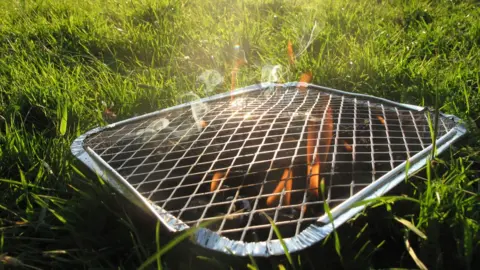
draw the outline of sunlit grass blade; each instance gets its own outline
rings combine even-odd
[[[325,182],[323,177],[320,183],[320,192],[322,196],[322,200],[324,201],[323,205],[325,213],[328,215],[330,221],[333,228],[334,239],[335,243],[335,250],[341,261],[343,261],[343,258],[341,252],[341,245],[339,236],[337,231],[335,227],[334,226],[334,219],[327,201],[325,194]]]
[[[251,262],[251,267],[252,265],[253,269],[259,269],[259,268],[255,260],[252,255],[248,254],[250,255],[248,255]]]
[[[261,212],[268,220],[270,223],[275,233],[281,244],[286,256],[289,263],[292,267],[293,269],[297,269],[296,268],[290,253],[280,232],[280,231],[273,221],[270,216],[263,212]]]
[[[202,256],[198,256],[195,258],[197,258],[204,261],[208,262],[210,264],[216,268],[214,269],[226,269],[224,264],[223,266],[218,260],[213,257],[213,258]],[[255,267],[254,269],[256,269]],[[250,267],[249,268],[250,270]]]
[[[43,187],[35,184],[29,183],[24,183],[19,181],[8,179],[0,179],[0,183],[1,182],[12,185],[33,188],[40,190],[49,191],[54,191],[54,189],[50,188]]]
[[[277,82],[297,81],[302,72],[311,71],[316,83],[326,86],[431,108],[416,124],[423,123],[419,133],[405,134],[411,151],[433,145],[426,168],[406,183],[412,188],[410,197],[392,196],[358,202],[352,206],[390,207],[388,215],[404,217],[429,238],[425,242],[419,235],[415,250],[425,265],[435,268],[438,253],[446,263],[466,269],[479,269],[479,235],[478,208],[480,183],[478,179],[480,110],[479,11],[476,1],[323,1],[310,0],[282,1],[226,0],[184,1],[23,0],[0,2],[0,164],[0,252],[41,269],[102,268],[134,269],[153,253],[162,250],[150,234],[147,242],[139,237],[143,231],[135,227],[120,208],[121,199],[101,178],[89,177],[84,168],[72,166],[71,142],[86,131],[113,121],[106,118],[114,113],[118,121],[178,104],[176,97],[184,91],[202,92],[204,96],[229,91],[233,44],[238,44],[249,63],[241,66],[236,74],[236,87],[258,83],[263,65],[282,66]],[[440,111],[458,116],[467,124],[468,138],[459,144],[464,151],[454,151],[441,162],[436,155],[436,139],[450,126],[447,120],[438,117]],[[378,173],[377,164],[360,149],[377,139],[360,136],[364,131],[349,121],[364,114],[357,109],[354,117],[339,115],[338,122],[350,131],[356,129],[356,161],[362,161],[361,155],[373,162],[370,168]],[[196,80],[205,69],[216,70],[225,81],[209,93]],[[375,256],[372,266],[383,260],[385,266],[410,262],[409,256],[386,250],[386,256]],[[298,260],[292,257],[297,266],[311,260],[310,270],[321,268],[323,263],[315,254]],[[359,259],[379,246],[373,241],[365,247],[358,237]],[[156,258],[147,268],[171,268],[166,256]],[[289,39],[294,47],[295,69],[289,62],[286,47]],[[369,234],[380,217],[371,217],[368,229],[357,228],[365,234]],[[359,218],[351,218],[349,224],[357,224],[374,209],[369,209]],[[392,219],[393,227],[409,232],[413,230]],[[323,209],[327,216],[336,199],[334,195]],[[346,245],[341,249],[347,266],[350,252]],[[256,266],[251,262],[247,265],[233,265],[223,267],[234,269]],[[143,148],[131,158],[150,154],[150,149]],[[54,256],[46,250],[66,250],[67,254]],[[394,231],[392,236],[396,242],[404,240]],[[355,163],[354,170],[368,164]],[[138,171],[154,165],[145,163]],[[360,187],[356,177],[354,188]],[[332,241],[335,233],[326,236]],[[106,112],[102,100],[110,110]],[[338,159],[335,165],[343,166]],[[284,261],[285,268],[292,268]]]
[[[366,250],[367,246],[371,244],[370,240],[369,240],[364,243],[364,244],[358,251],[354,258],[354,260],[358,260],[365,250]]]
[[[159,221],[158,222],[157,220],[155,233],[156,237],[156,245],[157,251],[159,251],[161,250],[160,243],[160,231],[161,225]],[[158,256],[157,259],[157,269],[161,270],[162,269],[161,260],[161,256]]]
[[[415,252],[411,246],[409,241],[407,237],[405,237],[404,242],[407,250],[409,254],[414,261],[417,266],[422,270],[428,270],[428,269],[418,257]]]
[[[124,220],[121,221],[129,228],[131,240],[136,251],[135,254],[137,257],[139,261],[141,261],[148,256],[148,253],[146,249],[146,245],[143,244],[141,240],[141,233],[137,228],[125,209],[124,207],[123,210],[123,214]]]
[[[351,208],[368,205],[374,203],[378,203],[378,205],[382,205],[388,203],[393,203],[397,201],[403,201],[401,200],[413,202],[418,204],[422,203],[419,200],[411,197],[405,196],[382,196],[375,198],[362,200],[354,203],[352,204]],[[372,205],[372,207],[376,206],[377,205]]]
[[[187,230],[176,237],[151,256],[141,264],[138,270],[146,269],[149,265],[158,260],[157,259],[157,258],[162,256],[184,240],[188,238],[198,231],[199,229],[207,226],[213,224],[213,223],[218,221],[217,219],[213,219],[201,223],[198,227],[194,227]]]
[[[419,229],[409,221],[402,218],[396,217],[394,217],[394,219],[403,225],[416,234],[423,239],[427,240],[427,236]]]

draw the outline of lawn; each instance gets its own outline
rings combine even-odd
[[[468,136],[430,164],[423,172],[407,180],[396,192],[414,200],[390,200],[368,210],[342,228],[339,244],[332,239],[294,260],[298,268],[357,268],[418,267],[423,264],[430,269],[480,269],[480,131],[480,3],[476,1],[441,0],[437,1],[299,0],[282,1],[278,0],[140,0],[136,1],[96,0],[81,1],[65,0],[13,0],[0,2],[0,190],[0,268],[14,266],[36,269],[136,269],[169,241],[155,238],[156,227],[138,216],[127,215],[129,207],[100,180],[84,174],[70,152],[70,145],[75,138],[93,128],[178,104],[191,97],[203,97],[275,78],[280,82],[298,81],[303,74],[312,73],[312,83],[348,91],[369,94],[400,102],[436,108],[464,119],[469,131]],[[201,264],[210,265],[210,269],[225,263],[205,254],[201,256],[176,254],[174,249],[148,267],[162,266],[166,269],[195,269]],[[278,264],[288,267],[287,259],[276,258],[263,263],[277,269]],[[247,263],[231,261],[233,269],[245,268]]]

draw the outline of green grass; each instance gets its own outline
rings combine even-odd
[[[328,0],[298,1],[156,0],[123,1],[103,0],[76,1],[70,0],[0,1],[0,190],[0,265],[19,265],[44,269],[61,268],[137,268],[160,249],[155,240],[155,224],[147,226],[141,217],[131,217],[104,183],[83,175],[71,156],[69,148],[73,139],[93,127],[178,104],[181,96],[191,92],[201,97],[230,90],[234,57],[244,56],[248,63],[239,68],[236,86],[250,85],[262,81],[262,67],[280,64],[279,82],[296,81],[304,71],[312,71],[314,84],[384,97],[396,101],[432,107],[437,103],[441,111],[461,117],[469,127],[469,137],[434,162],[425,172],[405,182],[414,200],[388,200],[382,202],[341,228],[340,238],[307,256],[290,258],[306,268],[324,266],[321,255],[328,259],[338,257],[335,253],[329,256],[327,249],[339,250],[341,240],[342,266],[354,268],[363,262],[366,267],[416,267],[404,244],[408,243],[417,258],[430,269],[453,266],[464,269],[479,269],[480,235],[479,176],[480,152],[480,6],[478,1],[404,1]],[[196,268],[199,262],[166,255],[157,265],[179,264],[181,268]],[[223,77],[222,83],[207,86],[200,81],[201,74],[212,69]],[[292,41],[297,56],[295,66],[290,65],[287,53],[287,41]],[[211,265],[221,263],[203,256],[201,261]],[[270,264],[285,267],[289,262],[272,260]],[[234,264],[232,268],[247,267],[248,259],[244,265]],[[249,267],[258,267],[250,262]]]

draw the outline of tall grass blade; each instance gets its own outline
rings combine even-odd
[[[259,268],[254,258],[249,254],[250,255],[248,255],[253,267],[255,268],[253,269],[259,269]]]
[[[343,258],[341,254],[341,246],[339,236],[333,223],[334,219],[327,201],[325,195],[325,184],[324,179],[323,177],[320,183],[320,189],[324,203],[323,203],[325,214],[326,212],[328,216],[331,223],[333,227],[333,231],[335,244],[336,253],[337,253],[341,261],[343,261]]]
[[[61,117],[60,123],[60,127],[59,131],[61,136],[64,136],[66,132],[67,128],[68,114],[68,110],[67,105],[65,102],[62,106]]]
[[[274,223],[270,216],[263,212],[261,212],[268,220],[270,223],[275,233],[281,244],[286,256],[289,263],[292,267],[294,269],[296,269],[295,264],[294,266],[293,260],[290,253],[289,252],[284,240],[278,228]]]
[[[420,200],[405,196],[383,196],[379,197],[370,199],[366,199],[353,203],[351,207],[349,208],[354,208],[356,207],[368,205],[376,202],[378,205],[382,205],[388,203],[392,203],[394,202],[403,200],[412,202],[420,204]]]
[[[409,241],[407,237],[405,237],[404,242],[405,240],[405,245],[409,254],[414,261],[417,266],[422,270],[428,270],[428,269],[418,257],[415,252],[411,246]]]
[[[157,221],[156,226],[156,232],[155,230],[156,238],[156,243],[157,251],[160,251],[160,223],[161,222]],[[157,269],[161,270],[162,269],[161,260],[161,256],[158,256],[157,259]]]
[[[157,261],[157,258],[162,256],[173,248],[178,244],[192,235],[199,230],[199,229],[212,224],[217,221],[219,221],[217,219],[214,219],[203,222],[198,227],[194,227],[187,230],[172,240],[142,263],[138,269],[138,270],[142,270],[147,268],[147,266],[148,266],[154,262]]]
[[[197,256],[196,258],[200,259],[201,260],[205,261],[211,264],[217,268],[215,269],[225,269],[225,266],[220,263],[219,261],[214,258],[211,258],[203,256]]]
[[[427,236],[419,229],[409,221],[402,218],[396,217],[394,217],[394,219],[403,225],[416,234],[423,239],[427,240]]]

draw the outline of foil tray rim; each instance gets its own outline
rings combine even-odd
[[[358,199],[365,200],[375,199],[383,195],[397,185],[408,176],[420,170],[426,163],[431,154],[431,145],[409,159],[413,161],[408,171],[405,171],[406,161],[395,168],[397,172],[391,171],[348,199],[332,210],[333,220],[326,215],[320,216],[316,223],[312,224],[297,235],[283,240],[290,253],[302,250],[322,240],[335,229],[362,211],[368,204],[353,206]],[[77,137],[71,145],[71,153],[86,166],[119,192],[127,199],[148,213],[153,215],[171,232],[180,232],[190,227],[163,209],[148,201],[117,172],[91,149],[84,147],[84,141],[87,137],[105,130],[153,117],[166,112],[184,108],[192,103],[181,104],[124,120],[101,127],[94,128]],[[249,256],[264,257],[275,256],[284,254],[283,246],[279,240],[256,242],[243,242],[226,238],[206,228],[200,228],[196,231],[194,239],[196,243],[205,248],[237,256]],[[400,103],[371,95],[355,93],[317,85],[295,82],[286,83],[266,83],[256,84],[201,99],[194,102],[207,102],[227,97],[231,95],[238,95],[270,87],[294,87],[301,84],[310,88],[329,93],[351,97],[357,97],[417,111],[427,110],[427,108],[409,104]],[[440,113],[442,117],[450,118],[457,124],[448,133],[437,139],[437,155],[443,152],[453,143],[467,133],[466,127],[457,116]]]

